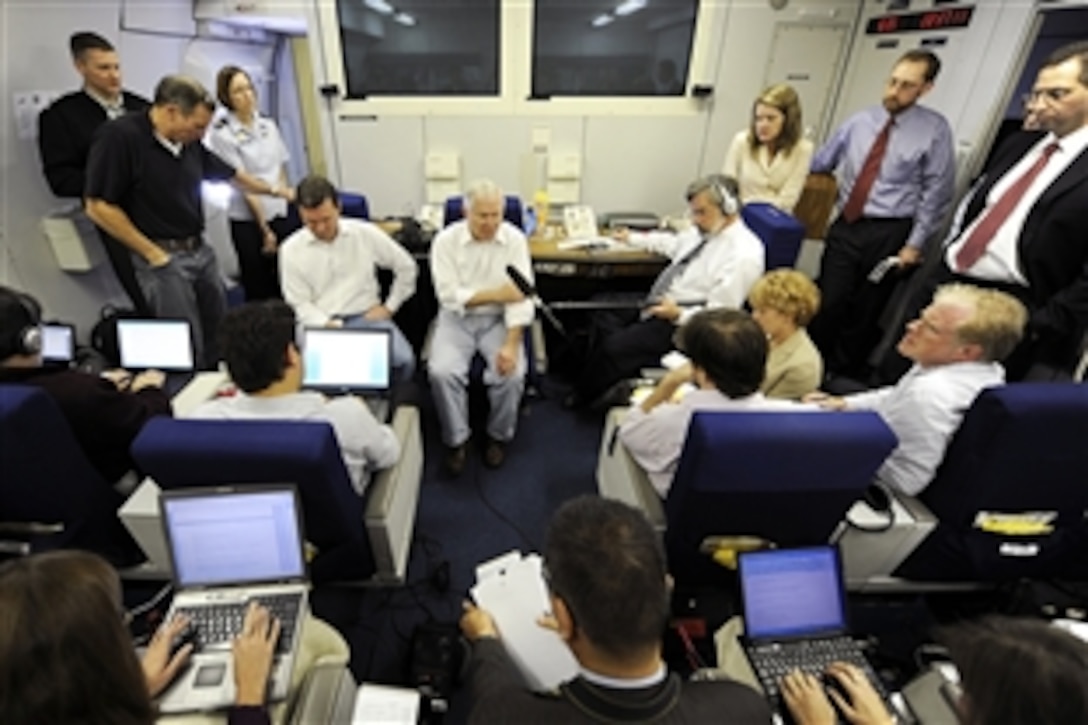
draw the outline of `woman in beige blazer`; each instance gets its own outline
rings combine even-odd
[[[756,282],[749,294],[752,315],[767,335],[770,349],[766,365],[766,371],[761,390],[766,397],[796,400],[818,389],[823,377],[823,362],[820,354],[804,328],[819,309],[820,293],[815,284],[804,274],[792,269],[777,269],[766,274]]]
[[[742,203],[767,202],[791,214],[801,195],[813,154],[813,143],[802,137],[802,117],[799,99],[795,90],[789,85],[779,84],[767,88],[754,103],[750,128],[740,132],[733,139],[724,164],[723,173],[738,180]]]

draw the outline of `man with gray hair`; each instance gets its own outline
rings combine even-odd
[[[225,311],[225,297],[215,254],[202,238],[204,223],[201,195],[202,180],[230,180],[246,192],[293,198],[293,191],[277,187],[232,167],[200,143],[214,109],[214,100],[199,82],[183,75],[165,76],[156,87],[153,104],[147,113],[129,114],[101,126],[89,156],[84,193],[87,214],[96,224],[131,250],[137,279],[152,315],[185,319],[192,324],[196,362],[207,369],[217,363],[215,339],[219,321]]]
[[[471,360],[478,351],[485,363],[484,382],[488,389],[490,408],[483,462],[494,469],[503,463],[506,445],[514,436],[527,363],[522,344],[524,330],[534,318],[534,308],[508,277],[507,268],[512,266],[532,283],[532,267],[527,239],[521,231],[503,220],[504,195],[492,181],[482,180],[471,183],[464,197],[465,219],[446,227],[432,241],[430,260],[432,276],[440,309],[432,337],[428,371],[447,454],[444,463],[448,474],[459,475],[465,467],[470,432],[468,417],[467,385]]]
[[[672,348],[674,332],[701,309],[720,307],[738,309],[742,307],[752,286],[764,272],[765,256],[763,244],[739,217],[740,205],[737,181],[719,173],[692,181],[685,193],[692,225],[678,234],[659,232],[636,234],[622,230],[616,234],[619,240],[669,257],[672,262],[657,278],[643,302],[641,311],[632,310],[629,315],[598,320],[598,342],[591,351],[567,405],[572,408],[592,404],[618,382],[637,375],[642,368],[659,365],[660,358]]]

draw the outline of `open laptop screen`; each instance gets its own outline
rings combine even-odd
[[[75,331],[73,325],[58,323],[47,323],[41,325],[42,345],[42,362],[63,365],[71,363],[75,356]]]
[[[841,569],[837,547],[822,546],[808,548],[754,551],[741,554],[739,558],[739,574],[743,603],[746,635],[753,640],[845,634],[847,627]]]
[[[291,486],[279,488],[194,489],[163,492],[161,497],[162,517],[176,581],[179,587],[250,584],[264,582],[299,580],[306,575],[295,490]]]
[[[148,319],[119,319],[117,323],[118,343],[121,367],[132,370],[155,369],[166,371],[193,371],[193,352],[189,321],[182,320]]]
[[[303,387],[316,390],[358,392],[386,392],[391,385],[391,334],[388,330],[341,328],[304,328],[302,346],[304,374]]]

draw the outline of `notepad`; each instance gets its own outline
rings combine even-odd
[[[355,701],[352,719],[353,725],[415,725],[418,720],[420,701],[420,692],[411,689],[364,683],[359,687]]]

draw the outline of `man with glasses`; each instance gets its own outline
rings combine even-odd
[[[1009,379],[1067,377],[1075,365],[1079,347],[1088,325],[1088,152],[1088,42],[1082,41],[1059,48],[1045,61],[1025,102],[1029,118],[1046,135],[1018,134],[997,151],[991,165],[960,204],[938,268],[928,288],[953,279],[1004,290],[1019,298],[1028,307],[1029,319],[1025,338],[1007,361]]]
[[[469,673],[473,707],[469,721],[483,723],[706,723],[770,723],[771,716],[765,700],[751,688],[731,680],[685,681],[668,670],[662,656],[662,641],[670,616],[670,583],[660,539],[643,513],[622,503],[593,496],[583,496],[562,504],[550,523],[545,544],[545,577],[550,596],[551,612],[537,620],[536,625],[554,630],[570,649],[580,666],[580,674],[549,694],[531,694],[502,643],[495,622],[487,612],[466,603],[460,629],[473,645]]]
[[[858,112],[841,125],[814,157],[810,170],[816,173],[837,172],[839,179],[839,215],[828,231],[818,280],[822,301],[820,310],[808,328],[812,338],[821,351],[827,370],[860,378],[866,371],[866,357],[879,338],[876,323],[893,287],[866,281],[876,266],[893,256],[901,270],[919,264],[925,244],[937,230],[951,205],[955,172],[952,133],[947,120],[937,111],[918,105],[918,101],[931,90],[940,69],[940,60],[930,51],[912,50],[903,55],[896,63],[887,82],[881,104]]]
[[[952,283],[939,288],[930,304],[909,324],[898,345],[898,351],[915,364],[895,385],[842,397],[829,397],[819,392],[803,399],[833,410],[875,410],[895,433],[900,443],[877,472],[877,481],[908,495],[916,495],[928,485],[943,457],[948,441],[958,427],[964,413],[981,389],[1005,383],[1005,372],[999,362],[1013,350],[1021,338],[1027,314],[1023,305],[1013,297],[1000,291]]]
[[[130,250],[138,282],[153,316],[189,320],[193,332],[195,358],[203,368],[213,368],[217,362],[216,333],[227,303],[215,253],[203,240],[204,222],[200,184],[205,180],[229,180],[250,193],[281,196],[293,201],[294,191],[275,186],[229,165],[201,143],[216,103],[199,82],[183,75],[164,76],[156,87],[153,105],[146,113],[128,114],[102,126],[90,151],[84,192],[86,211],[91,220]]]

